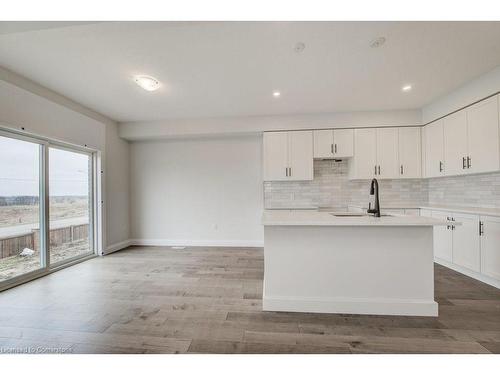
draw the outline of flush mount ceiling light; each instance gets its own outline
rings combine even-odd
[[[273,93],[273,97],[277,98],[280,97],[281,93],[278,91],[274,91]]]
[[[370,45],[371,48],[376,48],[380,47],[386,42],[386,38],[382,36],[380,37],[378,37],[372,40],[369,45]]]
[[[157,90],[160,86],[160,82],[156,79],[154,77],[143,75],[138,76],[134,77],[134,81],[142,88],[147,91],[153,91]]]
[[[301,42],[297,42],[294,47],[294,51],[297,53],[302,53],[305,48],[305,43]]]
[[[412,86],[409,84],[405,85],[404,85],[401,90],[404,92],[408,92],[412,90]]]

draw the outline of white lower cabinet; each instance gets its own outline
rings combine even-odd
[[[495,279],[500,280],[500,217],[495,217],[481,216],[481,239],[480,243],[481,253],[481,269],[482,273]]]
[[[434,256],[437,258],[442,259],[448,262],[452,262],[453,252],[453,235],[452,228],[451,224],[448,226],[434,226]],[[432,211],[431,216],[434,218],[442,220],[450,220],[450,214],[445,212]]]
[[[500,217],[494,217],[434,210],[420,209],[421,216],[431,216],[438,219],[449,221],[450,226],[434,226],[434,255],[437,262],[494,286],[500,289]]]
[[[462,224],[460,225],[452,226],[453,230],[453,253],[452,262],[458,265],[477,272],[480,272],[480,265],[481,261],[480,256],[479,220],[477,215],[453,213],[453,219]]]

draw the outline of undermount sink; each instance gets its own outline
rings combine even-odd
[[[359,217],[368,216],[367,214],[359,213],[331,213],[331,215],[338,217]]]
[[[337,217],[365,217],[369,216],[373,217],[373,215],[370,215],[366,213],[330,213],[330,215]],[[381,217],[388,216],[392,216],[394,215],[385,214],[381,214]]]

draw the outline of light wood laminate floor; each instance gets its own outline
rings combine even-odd
[[[500,290],[479,282],[440,266],[435,266],[436,296],[440,310],[438,318],[262,312],[263,250],[250,248],[188,248],[180,250],[158,247],[132,247],[111,255],[90,260],[18,287],[0,293],[0,352],[24,351],[33,352],[110,353],[483,353],[500,353]]]

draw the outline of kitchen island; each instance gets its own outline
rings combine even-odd
[[[263,310],[273,311],[426,316],[438,316],[438,305],[434,300],[433,225],[448,225],[445,221],[425,217],[394,215],[375,217],[364,214],[325,212],[314,210],[266,210],[263,215],[264,235],[264,265]]]

